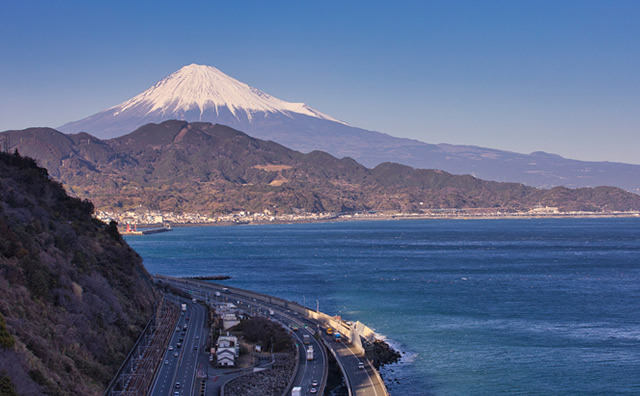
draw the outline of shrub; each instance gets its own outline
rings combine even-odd
[[[0,346],[1,346],[8,349],[13,347],[15,343],[13,336],[9,333],[6,327],[5,317],[0,314]]]
[[[5,396],[19,396],[17,392],[15,390],[11,381],[8,377],[4,375],[0,375],[0,395]]]

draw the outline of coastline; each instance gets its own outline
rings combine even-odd
[[[390,351],[392,351],[398,354],[398,358],[391,362],[381,364],[376,368],[384,382],[390,394],[392,393],[396,386],[407,381],[410,375],[407,369],[410,366],[415,362],[417,354],[402,347],[399,342],[398,342],[376,333],[375,336],[376,341],[386,344]]]
[[[222,227],[231,226],[243,226],[277,224],[304,224],[327,223],[357,221],[383,221],[406,220],[493,220],[516,219],[530,220],[533,219],[592,219],[596,218],[600,219],[613,218],[635,218],[640,219],[640,212],[586,212],[584,213],[562,213],[540,214],[525,213],[519,214],[512,213],[508,214],[466,214],[462,215],[444,214],[433,215],[421,214],[395,214],[357,215],[349,214],[339,215],[329,218],[278,219],[272,220],[251,220],[245,223],[240,224],[231,221],[211,222],[205,222],[171,223],[171,227],[185,227],[218,226]],[[140,227],[151,227],[158,226],[158,223],[135,223]]]

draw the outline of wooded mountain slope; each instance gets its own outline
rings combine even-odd
[[[316,151],[305,154],[287,148],[274,142],[259,140],[223,125],[204,123],[190,123],[172,120],[157,124],[148,124],[127,135],[114,139],[103,141],[85,133],[66,135],[49,128],[33,128],[20,131],[7,131],[12,145],[22,152],[35,158],[74,195],[91,200],[100,209],[127,209],[141,207],[157,210],[211,214],[246,210],[254,212],[264,211],[291,212],[298,210],[313,212],[339,212],[363,210],[395,210],[409,212],[432,208],[499,208],[503,210],[519,210],[532,208],[538,205],[559,207],[564,210],[640,210],[640,196],[609,187],[587,188],[572,190],[560,187],[549,190],[536,189],[515,183],[488,182],[471,176],[452,175],[442,171],[416,169],[394,163],[383,163],[370,170],[349,158],[338,159],[324,152]]]
[[[14,391],[22,395],[99,395],[103,392],[149,319],[158,296],[151,278],[142,265],[140,257],[123,241],[114,224],[108,225],[92,218],[93,206],[90,202],[68,197],[59,183],[49,180],[46,169],[37,167],[34,160],[15,154],[0,153],[0,393]]]

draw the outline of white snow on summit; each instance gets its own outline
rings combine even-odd
[[[144,108],[147,114],[158,112],[165,114],[199,109],[201,115],[207,109],[215,109],[216,114],[220,108],[225,107],[237,118],[240,111],[244,112],[250,121],[252,117],[252,112],[258,112],[281,113],[289,117],[291,112],[337,122],[348,125],[343,122],[309,107],[303,103],[292,103],[281,100],[237,80],[210,66],[192,64],[183,67],[159,82],[147,90],[123,103],[109,109],[114,111],[113,116],[134,108]]]

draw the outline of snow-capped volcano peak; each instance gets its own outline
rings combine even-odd
[[[146,114],[157,113],[164,115],[173,115],[198,110],[201,116],[208,110],[218,114],[225,108],[237,118],[242,117],[251,120],[254,112],[277,113],[296,113],[327,120],[341,122],[329,116],[313,109],[303,103],[292,103],[281,100],[237,80],[225,74],[214,67],[203,65],[192,64],[183,67],[140,94],[119,105],[112,107],[113,115],[116,116],[129,110],[144,108]]]

